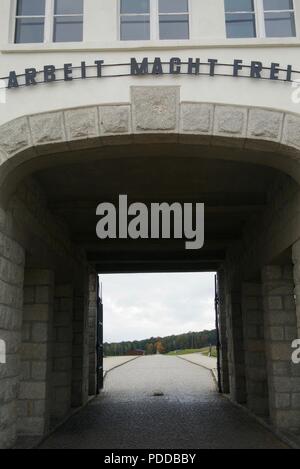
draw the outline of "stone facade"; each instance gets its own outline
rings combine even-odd
[[[247,405],[250,410],[257,415],[264,416],[268,416],[269,412],[268,396],[268,389],[265,346],[264,329],[264,319],[262,299],[262,289],[260,281],[259,283],[244,283],[242,287],[242,306],[244,338],[245,360],[246,383],[247,391]]]
[[[94,157],[101,160],[101,147],[146,143],[198,145],[198,157],[204,157],[206,148],[215,148],[219,158],[240,162],[242,153],[243,161],[280,170],[282,175],[272,181],[265,206],[253,219],[246,221],[242,239],[233,240],[219,274],[219,316],[223,391],[258,415],[269,416],[277,428],[299,432],[300,422],[300,367],[291,363],[291,343],[300,335],[299,302],[300,219],[299,214],[300,193],[299,144],[300,117],[284,111],[213,103],[180,101],[180,88],[176,86],[165,87],[131,87],[131,101],[117,104],[103,104],[22,117],[0,127],[0,338],[7,343],[7,366],[0,365],[0,448],[12,447],[18,435],[45,435],[51,423],[61,421],[71,408],[83,405],[95,391],[96,289],[97,276],[80,248],[71,242],[68,227],[49,210],[42,190],[33,178],[18,184],[27,175],[21,171],[27,162],[37,170],[42,163],[52,164],[53,153],[67,157],[70,151],[95,149]],[[293,257],[294,267],[287,261],[287,257]],[[279,258],[285,261],[279,265]]]
[[[218,289],[217,293],[218,299],[218,320],[220,340],[220,350],[221,384],[222,392],[226,394],[230,393],[229,373],[228,354],[228,347],[227,324],[226,294],[225,277],[225,273],[223,270],[219,270],[217,278],[217,285]]]
[[[25,260],[24,251],[20,245],[11,238],[10,233],[11,217],[2,210],[0,212],[1,223],[0,248],[0,338],[5,341],[6,349],[6,364],[0,364],[0,448],[10,448],[15,441],[17,428],[17,399],[19,388],[19,383],[20,361],[19,351],[21,343],[21,335],[23,300],[23,289],[24,267]]]
[[[89,321],[89,394],[94,396],[96,392],[97,380],[97,372],[96,374],[97,364],[96,348],[97,340],[97,294],[98,290],[97,285],[98,280],[97,278],[97,274],[93,273],[89,273],[89,303],[88,307]]]
[[[297,322],[294,295],[294,287],[293,270],[291,264],[285,265],[274,265],[265,267],[262,274],[264,315],[267,366],[269,389],[269,403],[271,420],[276,427],[286,430],[298,432],[300,428],[300,411],[299,402],[300,380],[300,373],[299,366],[292,363],[291,356],[291,344],[297,335]]]
[[[18,431],[19,435],[37,435],[41,436],[47,433],[50,427],[50,409],[51,391],[50,386],[51,378],[52,342],[53,338],[52,334],[54,287],[54,276],[52,271],[46,270],[30,269],[25,271],[24,290],[24,305],[22,329],[22,344],[20,353],[21,361],[21,367],[20,384],[18,398]]]
[[[73,317],[73,332],[72,371],[72,407],[78,407],[84,405],[88,399],[89,357],[88,349],[89,351],[88,304],[88,273],[85,272],[84,282],[81,289],[84,287],[84,291],[80,292],[79,286],[75,291]]]
[[[21,118],[4,125],[0,128],[0,151],[1,157],[0,174],[6,175],[5,167],[13,157],[23,151],[24,161],[54,151],[67,151],[70,145],[75,149],[95,147],[104,143],[114,145],[121,142],[125,144],[133,143],[129,135],[136,135],[135,140],[140,142],[141,134],[146,134],[149,142],[154,141],[150,134],[165,134],[165,141],[171,141],[170,133],[177,136],[176,140],[186,143],[193,143],[229,146],[265,151],[263,162],[268,165],[283,169],[300,182],[300,173],[295,163],[300,157],[300,146],[298,140],[299,118],[291,114],[278,111],[272,111],[265,109],[192,102],[180,102],[180,88],[157,86],[148,87],[138,86],[131,89],[131,103],[94,106],[42,114]],[[276,151],[285,157],[268,158],[269,151]],[[230,158],[235,158],[234,152]]]
[[[87,333],[83,352],[85,367],[74,369],[78,365],[72,361],[78,352],[75,347],[81,342],[82,326],[82,318],[86,310],[84,298],[88,289],[81,284],[78,292],[82,291],[82,298],[73,298],[73,285],[74,271],[84,279],[86,268],[85,261],[81,253],[74,250],[62,225],[47,211],[42,192],[33,180],[19,186],[16,196],[12,198],[6,211],[1,210],[0,261],[0,335],[6,346],[6,363],[0,365],[0,448],[11,448],[19,437],[41,437],[48,432],[52,425],[60,421],[68,412],[73,404],[79,401],[79,405],[87,399],[81,392],[80,400],[72,395],[72,389],[80,381],[87,397],[88,375]],[[56,283],[55,279],[61,277],[61,259],[63,259],[65,275],[69,275],[71,284]],[[72,325],[79,327],[79,337],[73,337]],[[53,269],[46,268],[51,261]],[[84,325],[87,331],[87,318]]]
[[[73,318],[73,309],[74,293],[72,284],[55,285],[54,301],[53,336],[53,349],[52,372],[51,380],[52,384],[51,411],[51,416],[54,425],[65,417],[71,409],[72,362]]]

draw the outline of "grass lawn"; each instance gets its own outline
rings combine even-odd
[[[204,355],[208,356],[209,352],[209,347],[205,348],[199,349],[186,349],[169,352],[167,355],[183,355],[197,353],[201,353]],[[212,347],[212,357],[217,357],[217,354],[216,347]]]
[[[202,351],[202,349],[182,349],[184,350],[180,350],[169,352],[168,355],[183,355],[187,354],[198,353]]]
[[[204,348],[199,351],[204,355],[207,356],[209,355],[209,347],[205,348]],[[212,357],[216,358],[217,356],[217,351],[216,347],[212,347],[211,353],[211,357]]]

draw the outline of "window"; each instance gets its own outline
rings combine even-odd
[[[296,35],[294,4],[293,0],[225,0],[226,29],[228,38],[274,37],[295,37]]]
[[[188,4],[188,0],[159,0],[159,35],[160,39],[189,39],[189,25]]]
[[[45,17],[45,4],[46,0],[18,0],[17,3],[16,19],[15,40],[16,43],[40,43],[44,41]]]
[[[265,29],[266,37],[295,37],[296,35],[295,22],[293,0],[264,0],[264,9]]]
[[[120,13],[121,29],[121,40],[146,40],[150,39],[150,0],[121,0],[121,9]]]
[[[189,39],[189,0],[120,0],[120,40],[139,40],[160,39],[164,40],[181,39]]]
[[[84,0],[16,0],[15,43],[39,43],[60,42],[75,42],[83,40],[83,6]]]
[[[53,39],[54,42],[73,42],[82,41],[83,37],[83,0],[55,0],[54,16]]]
[[[226,24],[227,37],[230,38],[256,37],[256,30],[255,13],[254,0],[225,0]]]

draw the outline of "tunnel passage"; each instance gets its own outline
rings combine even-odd
[[[298,185],[290,176],[276,169],[255,163],[261,154],[253,151],[253,163],[245,162],[244,155],[250,151],[234,148],[176,144],[139,143],[134,145],[118,145],[52,154],[25,162],[8,176],[10,190],[16,184],[6,202],[3,235],[9,250],[5,253],[14,269],[10,277],[8,305],[15,313],[15,322],[6,336],[9,343],[12,336],[21,349],[9,348],[10,361],[21,360],[22,376],[15,373],[6,383],[7,388],[14,389],[13,402],[17,403],[17,415],[11,410],[5,445],[9,447],[16,436],[39,436],[47,434],[52,426],[67,416],[71,408],[83,405],[95,391],[95,359],[97,288],[97,274],[113,272],[166,272],[205,271],[218,272],[218,306],[221,349],[221,378],[223,391],[258,415],[270,418],[275,426],[298,432],[300,410],[297,406],[297,371],[290,360],[290,343],[297,335],[297,320],[294,290],[298,280],[293,274],[293,263],[298,265]],[[109,240],[100,242],[95,238],[96,208],[101,201],[117,203],[118,194],[127,194],[131,202],[203,202],[205,206],[205,245],[201,251],[185,251],[180,240]],[[289,385],[288,389],[282,384],[282,377]]]

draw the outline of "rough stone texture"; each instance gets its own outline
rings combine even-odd
[[[247,148],[267,151],[274,150],[274,143],[290,163],[299,158],[300,141],[299,137],[300,119],[297,114],[285,113],[259,108],[200,103],[179,103],[179,87],[142,86],[132,88],[132,104],[100,105],[100,124],[97,107],[84,107],[76,109],[67,109],[63,112],[51,112],[18,119],[3,125],[0,129],[0,166],[9,158],[33,146],[39,147],[32,154],[36,152],[40,155],[56,151],[66,151],[68,147],[66,141],[71,148],[89,148],[102,144],[99,137],[100,127],[102,136],[107,138],[106,144],[116,145],[117,139],[108,139],[109,135],[117,138],[118,134],[125,142],[125,136],[131,133],[176,133],[189,134],[202,135],[202,139],[214,136],[212,143],[218,145],[241,147],[245,144]],[[31,157],[29,152],[24,157]],[[300,174],[295,175],[300,181]]]
[[[97,364],[96,350],[97,336],[97,290],[98,275],[95,273],[90,273],[89,278],[89,302],[88,306],[89,324],[89,395],[95,395],[96,393],[97,376],[96,372]]]
[[[102,135],[125,134],[129,133],[131,129],[130,120],[130,106],[122,105],[117,105],[113,106],[103,106],[99,107],[100,119],[100,126]]]
[[[267,326],[269,355],[268,368],[271,379],[276,412],[276,421],[286,421],[289,428],[295,428],[294,422],[298,420],[299,386],[299,367],[291,367],[291,341],[297,334],[295,330],[295,317],[291,312],[293,308],[293,296],[289,285],[280,284],[283,278],[292,280],[281,266],[272,266],[266,270],[270,280],[280,283],[265,299],[265,308],[272,313],[272,323]],[[0,208],[0,332],[9,344],[9,353],[7,357],[7,367],[0,367],[0,400],[6,401],[3,412],[12,412],[14,407],[9,401],[15,400],[18,384],[18,358],[15,352],[19,338],[22,303],[22,280],[24,261],[24,249],[18,244],[12,221],[6,223],[6,213]],[[276,258],[299,238],[299,192],[292,180],[285,177],[285,182],[270,188],[266,210],[246,225],[244,239],[245,254],[242,259],[245,270],[252,273],[266,263],[264,259]],[[188,134],[206,131],[206,105],[217,109],[214,116],[221,141],[234,140],[242,144],[245,136],[250,140],[276,140],[277,126],[280,113],[264,110],[195,103],[182,103],[180,132]],[[27,382],[32,379],[38,383],[45,374],[44,364],[48,354],[44,323],[48,318],[48,310],[44,287],[35,287],[38,279],[33,279],[26,287],[24,313],[26,318],[23,329],[23,360],[21,372],[22,381]],[[65,234],[45,210],[46,204],[38,203],[35,190],[24,195],[29,205],[28,209],[14,200],[13,210],[23,240],[27,239],[30,225],[37,238],[44,239],[45,245],[63,253],[70,253],[70,244]],[[72,383],[74,403],[78,392],[77,402],[83,403],[86,395],[87,353],[87,342],[84,292],[77,295],[74,318],[73,363]],[[178,106],[171,116],[167,98],[160,101],[150,100],[150,112],[148,117],[149,103],[139,110],[140,118],[155,128],[146,130],[134,126],[133,133],[179,132]],[[23,118],[0,127],[0,165],[7,158],[32,146],[27,118]],[[236,386],[236,375],[242,379],[245,369],[243,363],[236,363],[237,350],[242,346],[238,339],[240,327],[239,299],[228,310],[228,334],[231,383],[241,392],[242,386]],[[93,120],[90,113],[91,107],[78,110],[65,111],[66,131],[62,122],[62,135],[67,135],[68,139],[85,141],[93,139]],[[299,134],[300,122],[299,116],[287,114],[284,121],[283,143],[299,150],[300,146]],[[61,132],[53,121],[53,114],[46,114],[41,118],[48,120],[44,136],[38,134],[35,123],[32,129],[38,139],[54,142]],[[26,416],[29,424],[38,423],[32,419],[43,416],[43,399],[33,401],[34,417],[28,417],[25,402],[20,400],[20,416]],[[15,417],[11,417],[11,425],[0,431],[0,445],[6,446],[14,437]],[[298,246],[294,245],[296,307],[298,316],[298,337],[299,333],[299,316],[297,298],[299,290]],[[65,343],[56,343],[62,359],[56,361],[57,371],[64,371],[67,366]],[[257,346],[257,324],[247,327],[253,348]],[[63,389],[67,380],[59,374],[58,383]],[[254,350],[250,355],[257,358],[257,363],[262,362]],[[247,112],[249,116],[249,124],[246,131],[245,118]],[[58,330],[58,339],[64,338],[64,331]],[[115,108],[130,108],[126,103]],[[133,112],[133,122],[138,107],[138,103]],[[58,392],[63,401],[64,389]],[[201,108],[201,119],[196,109]],[[286,161],[291,162],[290,157],[286,154]],[[175,124],[175,130],[167,130]],[[116,130],[112,142],[120,130]],[[45,276],[39,271],[39,279]],[[25,155],[38,151],[33,149]],[[168,97],[170,88],[165,88]],[[266,122],[262,115],[269,117]],[[297,150],[292,157],[297,158]],[[167,128],[159,129],[162,124]],[[39,395],[37,386],[34,391]],[[238,113],[242,113],[240,122]],[[292,175],[297,177],[297,171]],[[114,106],[100,106],[110,108]]]
[[[218,321],[219,325],[220,345],[220,356],[222,388],[222,392],[226,394],[230,392],[229,374],[228,353],[228,341],[227,332],[226,309],[226,304],[225,281],[225,274],[223,270],[218,271],[218,280],[217,285],[218,289],[217,293],[218,297]]]
[[[133,125],[135,132],[174,132],[178,131],[179,105],[179,87],[144,87],[132,87]]]
[[[20,347],[21,339],[22,310],[23,296],[24,258],[24,251],[18,244],[7,236],[1,233],[0,236],[0,263],[1,267],[0,298],[0,339],[5,341],[6,355],[6,363],[0,363],[0,449],[10,448],[14,443],[16,438],[16,424],[17,416],[16,407],[18,388],[18,378],[20,370],[20,365],[18,353]],[[7,215],[3,212],[3,221],[4,223]]]
[[[233,400],[242,404],[246,403],[246,388],[245,363],[243,325],[242,304],[241,282],[239,270],[235,271],[233,270],[233,266],[231,266],[231,271],[226,271],[225,289],[226,295],[226,313],[227,317],[226,326],[228,342],[228,362],[229,372],[230,394]]]
[[[71,395],[72,373],[72,346],[73,332],[72,328],[73,314],[73,298],[74,294],[72,285],[68,284],[56,285],[55,289],[54,298],[53,338],[53,349],[52,372],[51,379],[52,385],[51,408],[51,426],[53,426],[67,415],[71,408]]]
[[[66,124],[67,138],[69,141],[81,139],[86,139],[98,137],[99,133],[98,116],[98,112],[96,107],[90,107],[92,108],[76,109],[65,112],[65,120]]]
[[[36,145],[40,145],[65,141],[65,132],[64,127],[63,112],[55,112],[53,113],[43,114],[30,117],[31,133],[32,133],[33,143]]]
[[[295,400],[293,397],[300,389],[300,378],[294,376],[298,365],[293,364],[291,358],[292,352],[290,336],[293,327],[295,339],[297,335],[297,323],[295,303],[291,301],[286,302],[286,299],[293,299],[294,291],[294,284],[292,272],[292,265],[280,266],[269,266],[264,269],[262,273],[264,305],[264,316],[269,393],[270,416],[273,424],[278,428],[290,431],[297,432],[300,430],[300,413],[298,407],[294,408]],[[281,273],[279,279],[279,268]],[[278,310],[280,304],[283,306]]]
[[[237,107],[223,106],[219,105],[215,107],[214,128],[214,135],[219,136],[226,137],[245,138],[247,130],[247,108]]]
[[[30,179],[18,186],[17,193],[10,201],[6,212],[0,208],[0,335],[7,343],[7,361],[5,365],[0,364],[0,448],[8,448],[13,446],[17,436],[30,436],[34,434],[43,435],[49,427],[50,404],[52,379],[50,373],[54,363],[57,374],[57,399],[63,406],[68,398],[65,391],[68,386],[64,374],[67,368],[73,366],[70,359],[66,360],[66,354],[70,353],[73,341],[69,329],[65,335],[65,328],[57,326],[57,341],[54,349],[61,355],[57,360],[52,357],[51,347],[52,339],[51,307],[53,303],[53,272],[35,267],[40,263],[44,265],[46,256],[59,266],[58,274],[61,275],[60,266],[62,262],[70,275],[82,275],[84,267],[82,253],[72,246],[65,231],[55,217],[49,215],[41,189],[34,180]],[[84,402],[83,389],[87,392],[88,380],[88,354],[86,337],[85,346],[80,352],[85,354],[85,358],[80,357],[82,368],[80,379],[80,369],[76,368],[75,379],[81,380],[80,399]],[[56,295],[61,296],[62,310],[60,316],[61,321],[67,305],[65,296],[66,290],[59,286]],[[26,251],[26,284],[24,288],[25,247]],[[78,291],[83,290],[83,279],[79,284]],[[28,248],[30,252],[34,251],[36,258],[32,260]],[[76,336],[74,344],[78,343]],[[65,339],[68,335],[67,345]]]
[[[244,283],[242,290],[242,302],[243,318],[244,336],[245,358],[246,385],[247,387],[247,405],[249,409],[257,415],[262,416],[267,416],[269,412],[268,391],[265,345],[264,336],[264,323],[262,299],[262,288],[260,283]]]
[[[23,330],[25,327],[26,332],[23,336],[21,351],[21,364],[22,368],[26,368],[27,373],[23,375],[20,381],[19,404],[20,413],[18,416],[18,434],[22,436],[27,435],[45,435],[49,429],[50,419],[50,380],[52,353],[51,347],[52,343],[53,302],[54,280],[53,272],[48,270],[34,269],[26,269],[25,273],[24,288],[25,292],[28,289],[30,293],[25,293],[23,297],[27,299],[26,307],[23,314]],[[43,309],[43,317],[36,317],[30,313],[32,307],[37,311],[41,306]],[[37,406],[35,402],[39,402],[38,411],[36,411]]]
[[[281,138],[281,134],[283,118],[283,114],[279,112],[274,112],[274,111],[250,109],[249,114],[248,134],[248,138],[259,139],[271,141],[279,142]]]
[[[208,104],[186,103],[181,103],[181,130],[188,133],[199,134],[211,134],[213,127],[213,121],[214,109],[213,105]]]
[[[88,398],[89,361],[89,353],[88,349],[89,345],[88,310],[88,275],[86,272],[81,285],[75,288],[73,319],[73,341],[72,364],[72,407],[78,407],[83,405],[87,402]]]
[[[296,115],[288,114],[285,118],[284,124],[283,137],[283,143],[290,146],[300,149],[300,117]]]
[[[0,127],[0,135],[1,149],[9,156],[13,155],[28,148],[31,144],[30,134],[29,129],[28,122],[26,118],[20,118],[13,121]]]
[[[300,240],[293,245],[293,249],[292,253],[294,266],[294,272],[295,292],[294,290],[295,296],[296,313],[297,319],[297,332],[298,330],[297,338],[300,338]],[[291,340],[295,340],[294,336]]]

